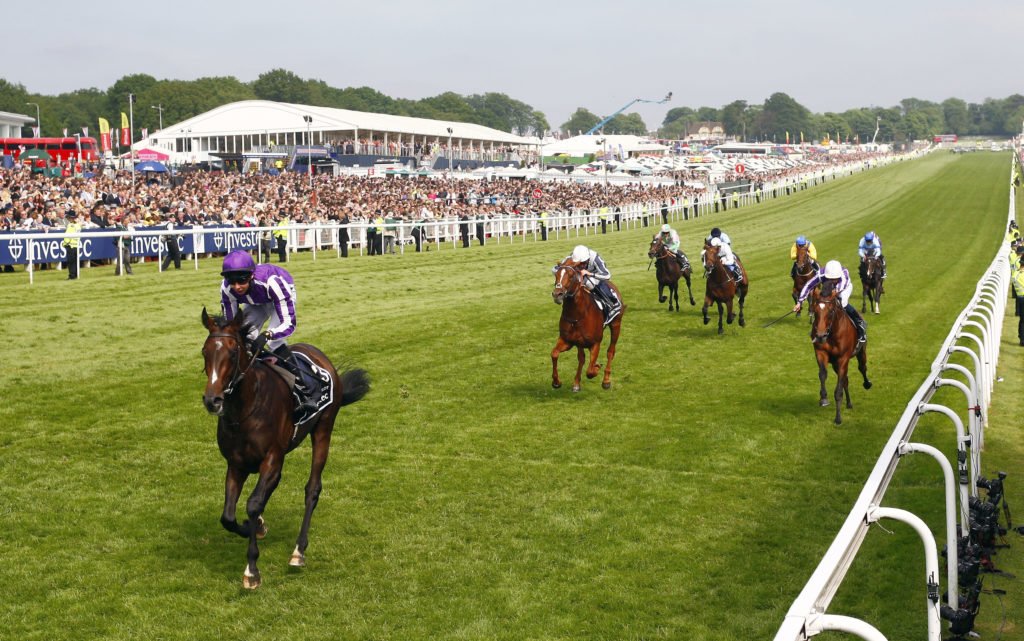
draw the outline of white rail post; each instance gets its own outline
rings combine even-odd
[[[927,641],[940,641],[941,637],[940,622],[939,599],[937,590],[938,562],[937,547],[933,536],[924,521],[912,513],[901,509],[872,506],[867,513],[867,523],[875,522],[883,518],[890,518],[907,523],[917,532],[921,539],[925,549],[925,570],[927,590]]]

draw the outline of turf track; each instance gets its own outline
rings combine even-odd
[[[200,309],[218,306],[216,264],[158,275],[150,262],[129,279],[113,278],[110,267],[87,269],[84,280],[68,284],[62,273],[39,272],[34,286],[23,273],[0,277],[7,345],[0,382],[0,638],[21,639],[560,639],[769,639],[849,510],[888,435],[1001,241],[1007,206],[1008,154],[934,155],[829,183],[789,198],[676,224],[691,258],[712,224],[728,231],[751,276],[746,329],[728,325],[724,337],[699,321],[703,282],[695,278],[696,307],[671,314],[657,302],[653,268],[648,272],[646,229],[586,238],[608,263],[628,305],[610,392],[587,380],[580,394],[551,389],[549,352],[556,339],[558,308],[552,304],[550,267],[573,248],[575,239],[372,258],[296,257],[290,266],[299,288],[299,340],[315,343],[336,360],[368,368],[375,380],[370,396],[340,414],[304,572],[285,566],[300,523],[309,447],[293,452],[266,515],[271,534],[261,546],[264,587],[252,594],[240,590],[245,543],[219,528],[224,466],[213,439],[215,422],[202,408]],[[839,429],[832,425],[833,409],[817,407],[817,375],[804,321],[791,318],[763,329],[791,307],[788,250],[797,233],[810,236],[823,259],[855,260],[858,237],[870,228],[880,233],[890,268],[881,316],[869,317],[871,392],[851,383],[854,406]],[[866,618],[894,639],[921,638],[924,622],[921,547],[910,529],[896,525],[870,535],[832,611]],[[941,484],[930,461],[921,456],[901,466],[887,504],[917,511],[940,532]],[[946,418],[924,419],[917,436],[950,452],[954,440]],[[956,390],[935,397],[959,406]],[[574,358],[562,358],[563,381]]]

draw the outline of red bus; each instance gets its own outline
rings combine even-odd
[[[21,153],[33,149],[42,149],[48,152],[52,160],[64,165],[71,160],[82,160],[87,162],[100,160],[100,156],[96,139],[91,137],[56,137],[52,138],[0,138],[0,155],[11,155],[16,162]]]

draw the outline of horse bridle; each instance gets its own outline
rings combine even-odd
[[[582,279],[581,270],[576,266],[565,264],[557,265],[556,274],[563,269],[571,270],[572,274],[572,281],[580,281],[582,287]],[[562,286],[560,279],[556,279],[556,288],[561,287],[565,290],[564,297],[572,297],[573,294],[569,291],[568,287]]]
[[[828,306],[826,331],[820,336],[821,342],[827,342],[830,335],[836,311],[839,307],[838,302],[838,294],[834,294],[826,299],[818,298],[816,302],[819,304],[824,304]],[[817,312],[815,312],[815,316],[817,316]]]
[[[236,386],[240,383],[244,376],[252,366],[256,359],[251,358],[247,367],[243,371],[240,366],[240,355],[243,348],[242,341],[238,335],[233,333],[217,332],[211,332],[206,341],[216,337],[231,338],[235,339],[238,345],[234,352],[234,370],[233,375],[227,386],[223,390],[225,398],[233,393]]]

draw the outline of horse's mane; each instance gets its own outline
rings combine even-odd
[[[837,281],[833,280],[824,280],[821,287],[821,297],[829,297],[835,294],[836,292]]]

